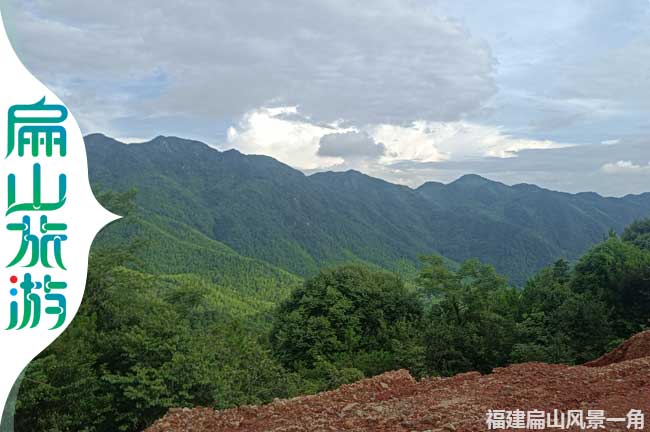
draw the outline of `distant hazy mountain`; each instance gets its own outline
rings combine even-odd
[[[607,235],[610,229],[620,231],[634,219],[650,216],[650,193],[622,198],[606,198],[593,193],[572,194],[556,192],[525,184],[509,186],[474,175],[467,175],[448,185],[430,182],[416,189],[393,184],[353,171],[320,173],[308,176],[270,157],[242,154],[234,150],[221,152],[199,142],[170,137],[158,137],[148,143],[127,145],[98,134],[86,136],[91,181],[106,189],[124,190],[133,187],[138,189],[138,204],[149,223],[174,237],[187,240],[188,232],[221,250],[222,256],[200,257],[182,265],[191,267],[212,266],[216,275],[223,255],[233,256],[260,267],[265,278],[283,270],[302,276],[314,273],[319,267],[345,261],[357,260],[392,269],[413,267],[421,254],[438,253],[456,262],[475,257],[492,264],[517,284],[543,266],[559,258],[573,259]],[[171,266],[180,254],[161,253]]]

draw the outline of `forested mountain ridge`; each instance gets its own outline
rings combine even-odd
[[[34,432],[80,430],[100,432],[144,430],[171,407],[210,407],[218,409],[254,405],[327,390],[391,370],[407,368],[414,377],[445,376],[472,371],[484,374],[509,364],[531,362],[578,364],[594,359],[628,336],[647,327],[650,308],[650,217],[627,226],[621,237],[607,231],[619,218],[646,212],[648,194],[611,200],[592,194],[561,194],[526,185],[510,187],[475,176],[466,176],[449,185],[430,183],[414,190],[354,172],[305,175],[267,157],[215,151],[201,143],[162,137],[143,145],[124,145],[102,136],[88,137],[91,174],[98,200],[110,211],[126,216],[101,232],[91,251],[84,300],[70,328],[28,366],[16,405],[16,429]],[[516,288],[491,266],[472,259],[452,265],[434,249],[479,256],[509,267],[515,279],[517,266],[544,259],[540,251],[570,253],[560,234],[587,244],[593,236],[597,243],[572,264],[559,258]],[[590,228],[563,231],[552,224],[569,224],[576,219]],[[318,266],[348,260],[366,263],[347,263],[310,274]],[[424,249],[431,251],[416,264],[413,259]]]
[[[399,263],[415,267],[418,254],[438,253],[454,261],[477,258],[493,266],[519,284],[537,270],[559,258],[573,259],[606,236],[610,229],[620,231],[632,221],[650,215],[650,194],[607,199],[593,193],[572,194],[556,192],[525,184],[509,186],[474,175],[465,176],[449,184],[427,183],[416,189],[389,183],[354,171],[320,173],[308,176],[270,157],[242,154],[233,150],[222,152],[199,142],[172,137],[158,137],[147,143],[127,145],[98,134],[86,136],[91,181],[105,189],[124,190],[133,187],[138,189],[137,202],[144,218],[152,217],[168,231],[180,222],[208,238],[226,245],[240,255],[263,261],[300,276],[312,275],[321,267],[346,261],[361,261],[392,269]]]

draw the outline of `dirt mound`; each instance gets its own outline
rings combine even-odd
[[[328,392],[286,400],[279,400],[264,406],[249,406],[220,411],[207,408],[173,409],[149,428],[147,432],[222,432],[246,431],[250,432],[327,431],[434,431],[443,432],[488,430],[485,422],[488,409],[564,411],[571,409],[584,410],[605,410],[607,417],[624,417],[632,409],[640,409],[650,413],[650,357],[634,359],[647,344],[648,334],[642,334],[630,340],[628,348],[614,358],[628,361],[596,367],[554,365],[530,363],[495,369],[492,374],[467,373],[448,378],[430,378],[417,382],[405,371],[391,372]],[[627,430],[624,425],[614,425],[613,429]]]
[[[591,362],[585,363],[585,366],[594,367],[600,367],[622,362],[650,356],[650,331],[645,331],[637,334],[620,345],[612,351]]]

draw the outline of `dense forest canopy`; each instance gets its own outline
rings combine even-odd
[[[113,247],[99,240],[92,251],[86,291],[81,310],[66,332],[27,368],[17,404],[16,429],[22,431],[139,431],[172,407],[204,405],[222,408],[236,405],[265,403],[275,398],[315,392],[389,370],[407,367],[415,376],[446,375],[473,370],[488,372],[495,367],[526,361],[580,363],[595,358],[625,338],[647,326],[650,315],[650,220],[641,220],[630,225],[619,238],[614,232],[573,264],[560,260],[540,271],[521,288],[514,287],[491,266],[472,259],[457,265],[438,255],[423,256],[417,274],[407,278],[375,266],[355,263],[326,268],[302,282],[281,272],[278,278],[250,277],[232,287],[230,279],[217,277],[219,272],[165,274],[153,272],[147,261],[156,257],[146,239]],[[128,214],[125,225],[140,217],[131,193],[105,192],[99,196],[110,209]],[[260,269],[257,263],[241,267],[240,272]],[[274,291],[279,282],[285,289]]]

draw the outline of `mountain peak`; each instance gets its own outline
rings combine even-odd
[[[438,190],[443,189],[447,186],[444,183],[435,181],[427,181],[415,189],[418,190]]]
[[[384,188],[410,189],[406,186],[391,183],[379,178],[373,177],[362,172],[352,169],[345,171],[327,171],[314,173],[309,177],[314,180],[319,181],[324,183],[346,185],[346,187],[350,187],[357,188],[361,186],[368,186]]]
[[[174,136],[166,136],[160,135],[147,142],[142,143],[137,145],[154,146],[157,151],[174,152],[188,152],[197,154],[198,153],[202,154],[205,151],[213,151],[218,153],[218,150],[202,142],[196,140],[186,139]]]
[[[178,145],[191,144],[199,144],[204,146],[208,145],[204,143],[196,140],[187,139],[174,136],[167,136],[159,135],[154,138],[147,143],[164,144]]]
[[[113,139],[101,133],[92,133],[85,136],[84,139],[100,139],[98,138]]]
[[[373,178],[359,171],[351,169],[344,171],[318,171],[310,175],[314,178],[333,179],[360,178]]]
[[[101,133],[93,133],[85,136],[84,141],[87,146],[101,145],[106,144],[125,145],[125,144],[111,137],[105,135]]]
[[[474,185],[487,184],[496,183],[493,181],[488,179],[477,174],[465,174],[449,184]]]
[[[488,190],[495,194],[510,193],[516,190],[516,189],[501,182],[489,179],[476,174],[467,174],[460,177],[447,185],[452,190],[459,188],[469,190],[479,189],[482,190]]]

